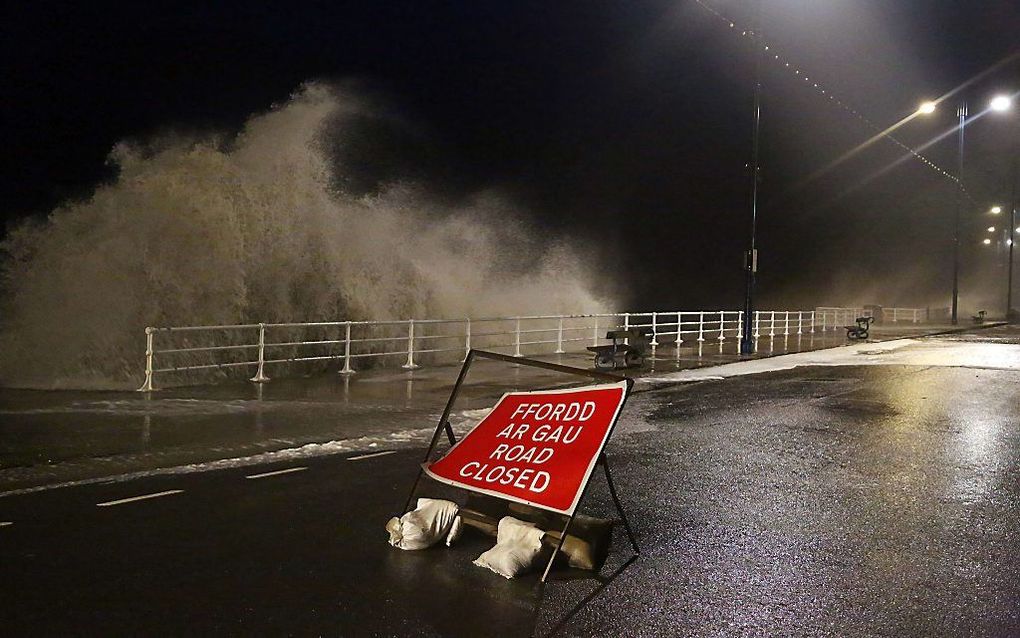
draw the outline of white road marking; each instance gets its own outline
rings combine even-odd
[[[14,524],[13,522],[4,522],[0,521],[0,527],[10,526]]]
[[[119,505],[127,503],[181,493],[185,490],[169,490],[161,492],[110,501],[95,504],[99,507],[105,507]]]
[[[349,457],[347,460],[351,461],[372,458],[391,454],[396,453],[396,450],[388,450],[390,451],[385,451],[373,453],[365,454],[357,456]]]
[[[303,466],[301,467],[295,467],[281,470],[249,475],[244,478],[248,479],[256,479],[279,475],[300,471],[308,469],[308,468]]]

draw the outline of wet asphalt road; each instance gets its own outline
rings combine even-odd
[[[597,592],[598,581],[588,578],[551,582],[538,618],[539,633],[555,627],[587,594],[598,593],[569,618],[559,635],[594,636],[754,635],[759,636],[1020,636],[1020,372],[1003,370],[874,366],[806,368],[654,389],[634,395],[609,449],[618,489],[644,553]],[[402,452],[362,459],[336,456],[263,466],[78,487],[0,498],[0,536],[3,630],[6,635],[165,635],[516,636],[529,634],[537,589],[534,577],[509,582],[469,563],[490,544],[469,536],[455,548],[403,553],[386,546],[383,525],[401,506],[422,452]],[[600,476],[581,511],[608,515],[608,496]],[[617,534],[607,576],[627,558],[625,538]],[[97,506],[101,502],[172,491],[156,498]],[[297,467],[307,468],[255,479],[246,476]],[[422,495],[447,493],[430,484]]]

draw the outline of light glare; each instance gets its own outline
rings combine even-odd
[[[932,113],[936,110],[936,106],[935,102],[928,101],[921,104],[918,110],[918,113],[927,115]]]
[[[991,226],[987,228],[988,233],[989,232],[993,232],[995,231],[995,227],[993,226]]]
[[[991,240],[987,238],[983,240],[983,244],[988,245],[991,243]]]
[[[1008,96],[1003,95],[994,97],[990,102],[989,105],[992,110],[1000,112],[1006,111],[1010,109],[1012,104],[1012,99]]]
[[[997,214],[1001,213],[1002,210],[1000,206],[993,206],[989,211],[993,214]]]

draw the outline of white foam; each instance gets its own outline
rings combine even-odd
[[[238,468],[256,465],[361,451],[371,451],[383,445],[398,446],[414,443],[427,443],[435,430],[433,426],[423,428],[402,430],[378,436],[369,436],[318,443],[311,443],[295,447],[245,456],[170,467],[148,469],[116,475],[61,482],[0,492],[0,497],[37,492],[53,489],[102,483],[121,482],[153,476],[183,474]],[[451,415],[451,425],[457,435],[461,435],[470,430],[490,409],[464,410]],[[438,421],[439,414],[428,416],[430,421]],[[93,462],[103,460],[93,458]],[[285,444],[290,442],[280,440]]]
[[[961,342],[935,340],[900,339],[878,343],[866,343],[733,363],[707,368],[684,370],[674,373],[639,378],[640,383],[685,382],[715,380],[738,376],[791,369],[806,366],[912,365],[920,366],[984,368],[1006,370],[1020,370],[1020,345],[1012,344]]]

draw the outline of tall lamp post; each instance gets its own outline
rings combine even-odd
[[[759,172],[759,150],[762,80],[762,70],[764,55],[764,39],[762,35],[763,15],[762,0],[758,0],[758,21],[755,41],[757,54],[756,60],[752,139],[751,180],[751,210],[750,247],[745,257],[745,298],[744,302],[742,332],[740,342],[740,353],[746,355],[753,354],[755,347],[752,328],[753,318],[753,301],[757,267],[756,224],[758,204]]]
[[[951,325],[958,325],[959,261],[959,242],[961,211],[963,204],[964,189],[963,184],[964,152],[964,135],[967,113],[967,105],[965,101],[958,107],[957,114],[959,120],[958,129],[958,161],[956,202],[954,218],[953,253],[953,281],[951,311]]]
[[[967,121],[968,109],[966,101],[962,101],[957,110],[958,124],[958,146],[957,187],[954,220],[953,249],[953,283],[951,309],[951,323],[955,326],[958,322],[959,270],[959,249],[961,214],[963,205],[964,193],[963,171],[964,167],[964,134]],[[989,102],[989,110],[1000,112],[1010,110],[1012,103],[1012,98],[1008,96],[997,96]],[[936,110],[936,102],[926,102],[919,107],[919,114],[928,115]],[[1010,231],[1011,239],[1016,230],[1015,223],[1015,200],[1011,212],[1012,221]],[[1012,242],[1010,248],[1010,259],[1012,259]],[[1012,267],[1010,263],[1010,277],[1012,272]],[[1007,305],[1012,301],[1008,300]]]
[[[1017,232],[1016,211],[1017,204],[1016,200],[1017,172],[1018,157],[1020,157],[1020,140],[1013,156],[1010,174],[1011,189],[1010,212],[1010,220],[1007,235],[1008,256],[1007,265],[1007,276],[1006,319],[1010,320],[1012,316],[1013,262],[1014,247]],[[1012,97],[1004,95],[1000,95],[992,99],[989,104],[989,108],[994,111],[1003,112],[1012,109]]]
[[[1011,176],[1012,185],[1011,190],[1010,213],[1010,220],[1008,232],[1007,290],[1006,305],[1006,321],[1012,321],[1019,318],[1014,316],[1012,301],[1013,279],[1013,266],[1014,247],[1016,242],[1017,232],[1016,210],[1017,206],[1016,195],[1017,180],[1020,176],[1018,172],[1018,157],[1020,157],[1020,149],[1019,147],[1013,158]]]

